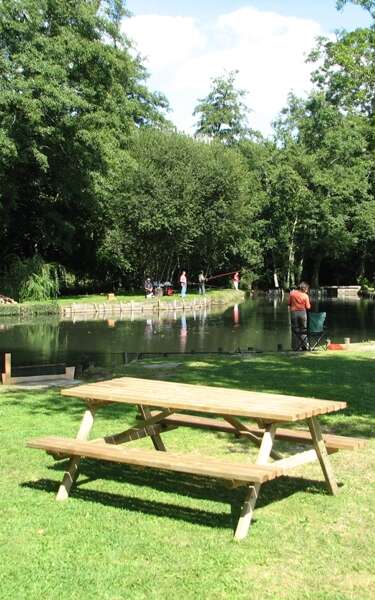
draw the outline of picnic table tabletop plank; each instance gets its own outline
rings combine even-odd
[[[82,385],[61,390],[62,395],[80,398],[86,400],[140,405],[206,413],[220,415],[229,415],[262,419],[274,422],[278,421],[293,422],[344,409],[347,406],[345,402],[270,393],[249,391],[230,388],[220,388],[216,387],[128,377],[114,379]]]

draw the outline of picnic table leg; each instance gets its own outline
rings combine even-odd
[[[313,443],[317,455],[325,478],[329,493],[335,496],[338,492],[338,488],[336,480],[322,435],[320,424],[316,417],[312,417],[307,420]]]
[[[258,497],[261,484],[250,485],[247,491],[241,513],[234,536],[236,540],[241,540],[245,538],[248,532],[251,522],[256,502]],[[256,462],[256,464],[263,465],[267,463],[271,453],[276,430],[276,424],[268,424],[265,428]]]
[[[250,429],[237,418],[226,415],[224,415],[225,420],[231,424],[235,429],[239,435],[243,432],[246,432],[250,441],[251,441],[255,444],[260,448],[262,441],[262,437],[258,437],[263,435],[263,431],[259,431],[258,435],[253,434]],[[281,454],[271,449],[270,456],[276,460],[280,460],[283,456]],[[257,421],[259,428],[263,429],[265,428],[264,424],[261,420],[257,419]]]
[[[57,494],[56,500],[61,501],[68,499],[70,490],[77,476],[81,457],[72,457],[69,462],[68,467],[65,473]],[[93,406],[88,406],[83,416],[78,433],[75,439],[83,441],[88,439],[94,421],[95,409]]]
[[[161,451],[166,451],[166,448],[161,437],[159,433],[152,432],[151,430],[148,432],[152,440],[155,449]],[[139,409],[143,419],[145,422],[145,427],[147,432],[147,420],[152,419],[152,413],[149,407],[144,406],[139,404]]]

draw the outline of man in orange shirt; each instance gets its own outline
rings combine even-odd
[[[308,292],[309,287],[307,283],[301,282],[299,285],[297,290],[291,290],[289,297],[288,304],[291,316],[292,334],[292,347],[294,350],[299,348],[299,342],[301,338],[301,333],[307,330],[307,312],[311,307]],[[305,349],[307,349],[308,345],[307,335],[303,337]]]

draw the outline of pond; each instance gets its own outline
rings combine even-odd
[[[11,352],[14,365],[36,364],[47,362],[63,362],[74,364],[91,361],[99,365],[115,364],[123,361],[124,352],[204,352],[223,350],[232,352],[240,348],[244,350],[252,348],[265,351],[275,351],[280,343],[284,349],[290,349],[290,333],[289,318],[286,300],[255,298],[220,312],[198,311],[194,314],[184,315],[180,311],[164,313],[147,319],[106,320],[60,321],[56,319],[39,318],[28,322],[16,321],[4,318],[0,324],[0,350]],[[353,342],[368,339],[375,339],[375,303],[370,300],[355,300],[349,301],[327,300],[313,303],[312,309],[316,311],[326,311],[329,337],[336,342],[341,342],[349,336]]]

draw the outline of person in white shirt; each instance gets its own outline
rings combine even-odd
[[[182,298],[186,296],[187,290],[187,278],[186,271],[182,271],[181,275],[180,276],[181,294],[181,296]]]

